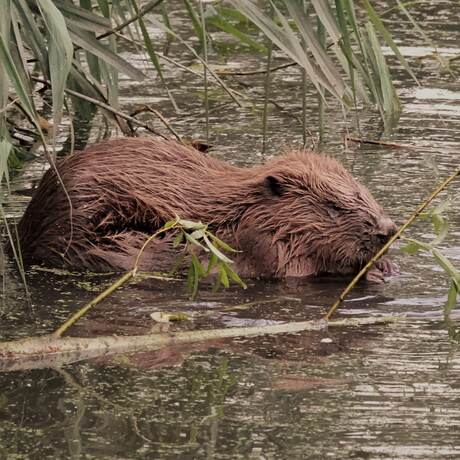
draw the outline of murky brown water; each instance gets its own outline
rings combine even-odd
[[[243,458],[266,459],[303,458],[430,459],[460,458],[460,354],[440,320],[448,283],[438,267],[429,256],[404,256],[392,250],[403,274],[383,286],[359,285],[345,303],[341,316],[395,315],[410,314],[411,320],[395,325],[332,329],[327,333],[306,333],[179,346],[161,351],[74,364],[58,370],[0,373],[0,458],[80,458],[84,459],[191,458]],[[401,223],[438,182],[426,158],[433,158],[443,178],[460,163],[460,60],[452,61],[452,74],[443,71],[431,55],[434,50],[413,32],[408,22],[393,12],[389,25],[420,80],[418,88],[401,69],[396,71],[404,112],[392,140],[415,148],[385,149],[369,145],[344,150],[338,133],[345,133],[345,122],[332,106],[329,111],[326,150],[339,157],[374,193],[397,223]],[[215,310],[215,316],[197,317],[194,323],[177,326],[185,329],[264,324],[280,321],[319,318],[345,285],[344,280],[315,280],[295,286],[282,283],[250,282],[247,291],[233,290],[215,294],[203,291],[198,301],[190,302],[182,284],[145,280],[121,289],[74,328],[73,334],[145,333],[152,325],[148,314],[157,310],[196,312]],[[105,277],[67,276],[38,271],[28,274],[33,305],[32,314],[25,305],[23,290],[13,270],[5,271],[6,290],[0,310],[0,337],[8,339],[48,332],[61,323],[73,309],[87,301],[110,280]],[[123,83],[121,100],[125,108],[149,102],[165,112],[180,134],[196,138],[205,138],[204,117],[200,117],[202,82],[170,66],[171,88],[184,114],[173,115],[168,100],[158,96],[160,82]],[[219,98],[209,122],[214,155],[243,164],[260,160],[260,104],[249,103],[241,110]],[[274,98],[288,110],[282,112],[272,107],[269,122],[269,154],[290,143],[302,142],[300,126],[291,113],[300,113],[299,71],[292,67],[274,74]],[[460,56],[459,3],[455,1],[423,1],[412,8],[427,34],[447,57]],[[444,254],[460,267],[460,242],[459,183],[451,189],[458,194],[450,216],[450,235],[443,245]],[[42,170],[42,163],[32,163],[16,181],[9,213],[20,214],[26,192]],[[374,113],[360,112],[361,137],[377,139],[383,129]],[[244,69],[261,66],[257,58],[232,49],[232,61]],[[260,77],[237,77],[240,82],[256,85],[251,97],[262,94]],[[243,311],[219,313],[222,307],[255,301],[255,305]],[[309,115],[312,130],[316,129],[316,99],[310,96]],[[420,238],[429,237],[425,224],[417,224],[409,233]],[[129,56],[143,66],[141,58],[128,49]],[[93,141],[98,135],[97,123],[89,135]]]

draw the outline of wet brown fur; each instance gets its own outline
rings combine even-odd
[[[333,158],[304,151],[294,151],[253,168],[240,168],[218,160],[176,142],[143,138],[126,138],[101,142],[62,160],[57,167],[72,202],[72,214],[67,199],[53,169],[47,170],[19,225],[20,242],[24,261],[96,271],[130,269],[142,242],[174,216],[208,223],[212,231],[242,252],[236,256],[236,267],[243,275],[280,278],[291,276],[311,276],[323,273],[347,274],[354,271],[371,257],[394,230],[394,225],[364,186],[360,184]],[[152,270],[169,270],[176,255],[167,237],[152,244],[142,260],[142,268]]]

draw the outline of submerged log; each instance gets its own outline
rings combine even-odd
[[[118,354],[157,350],[162,348],[185,343],[201,342],[226,338],[257,336],[268,334],[295,333],[306,331],[325,331],[328,327],[341,326],[356,326],[394,322],[402,319],[397,317],[380,317],[378,318],[360,318],[335,321],[316,320],[255,327],[243,327],[171,333],[133,336],[106,336],[93,338],[61,337],[50,335],[0,343],[0,371],[9,371],[42,368],[54,368],[79,361]]]

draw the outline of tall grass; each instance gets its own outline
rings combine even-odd
[[[21,110],[32,124],[39,138],[43,138],[42,121],[36,107],[40,86],[37,81],[50,87],[52,96],[53,153],[65,106],[72,107],[75,114],[84,113],[89,119],[97,107],[111,106],[114,110],[103,110],[104,116],[120,125],[123,132],[129,135],[129,130],[118,115],[118,74],[122,73],[133,79],[142,80],[146,74],[118,55],[120,34],[126,37],[138,37],[154,72],[159,75],[161,84],[156,91],[167,94],[174,109],[179,110],[160,62],[163,57],[155,38],[149,35],[148,24],[158,25],[168,34],[168,41],[177,40],[201,60],[205,69],[203,77],[205,87],[210,83],[221,85],[235,103],[240,104],[238,94],[216,75],[207,63],[208,27],[222,30],[264,57],[274,45],[300,66],[305,77],[303,87],[310,81],[322,100],[332,96],[346,108],[352,108],[358,100],[375,105],[389,130],[398,118],[400,107],[380,45],[382,41],[391,47],[403,66],[410,70],[369,1],[365,1],[358,21],[353,0],[318,0],[267,2],[264,9],[251,0],[231,0],[232,8],[225,4],[183,0],[183,8],[198,39],[198,49],[178,31],[172,28],[168,13],[161,0],[151,0],[141,6],[137,0],[121,0],[113,3],[108,0],[4,0],[0,26],[0,141],[0,177],[8,179],[7,159],[15,147],[10,134],[12,126],[7,124],[7,113]],[[270,45],[262,44],[256,30],[245,27],[250,22],[266,35]],[[318,35],[316,30],[325,31]]]

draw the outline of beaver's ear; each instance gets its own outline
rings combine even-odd
[[[282,196],[284,192],[284,187],[282,183],[280,178],[272,175],[270,175],[265,178],[264,185],[271,195],[278,196]]]

